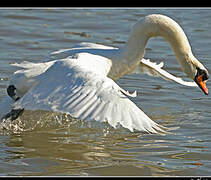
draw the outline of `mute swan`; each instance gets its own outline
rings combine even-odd
[[[136,93],[131,94],[121,88],[113,81],[124,75],[132,72],[138,67],[144,67],[153,72],[165,78],[185,85],[194,86],[197,84],[206,95],[209,93],[206,85],[206,80],[208,80],[208,72],[204,66],[193,56],[189,42],[182,28],[173,20],[165,15],[153,14],[145,17],[138,21],[133,27],[128,40],[125,46],[121,48],[110,47],[102,45],[90,43],[82,43],[70,49],[60,50],[51,54],[59,59],[41,63],[36,63],[24,62],[20,64],[13,64],[22,68],[24,68],[15,72],[11,80],[7,90],[9,96],[1,103],[8,107],[6,114],[2,119],[9,118],[16,119],[23,109],[30,110],[45,110],[71,114],[73,117],[85,120],[93,119],[102,122],[108,122],[111,126],[115,127],[119,124],[131,131],[137,130],[152,133],[165,133],[166,128],[154,122],[126,96],[136,96]],[[145,48],[149,38],[159,36],[167,40],[173,50],[179,64],[188,77],[196,82],[187,82],[175,77],[162,69],[162,64],[158,65],[153,63],[148,60],[143,59]]]

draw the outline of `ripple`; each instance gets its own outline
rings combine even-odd
[[[64,34],[73,35],[75,35],[88,38],[89,37],[90,37],[92,36],[87,33],[83,32],[76,32],[64,31]]]
[[[39,20],[43,18],[33,16],[25,15],[6,15],[3,17],[7,18],[21,20]]]

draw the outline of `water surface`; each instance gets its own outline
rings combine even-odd
[[[5,129],[0,125],[0,175],[43,176],[57,175],[72,176],[152,176],[211,176],[211,127],[210,118],[211,112],[210,95],[206,96],[197,88],[187,87],[160,79],[138,74],[130,74],[116,81],[123,88],[130,91],[137,91],[138,97],[130,99],[155,121],[162,125],[169,127],[181,127],[168,135],[150,135],[137,132],[132,133],[123,128],[113,129],[109,125],[92,122],[85,122],[73,119],[64,115],[40,111],[35,113],[27,112],[18,120],[11,125],[6,124]],[[123,46],[127,40],[131,26],[140,18],[151,13],[161,13],[171,17],[181,25],[188,36],[195,56],[211,71],[211,9],[106,9],[49,9],[0,9],[0,101],[6,94],[6,88],[12,75],[16,68],[10,66],[10,63],[26,61],[41,62],[47,60],[50,52],[65,48],[69,48],[77,43],[84,42],[100,43],[117,47]],[[177,76],[183,77],[184,73],[180,69],[175,57],[167,42],[160,38],[155,38],[150,40],[147,46],[145,57],[158,62],[164,61],[166,69]]]

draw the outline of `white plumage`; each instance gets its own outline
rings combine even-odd
[[[130,94],[121,88],[111,79],[107,77],[111,65],[108,59],[101,56],[85,53],[81,53],[72,58],[68,58],[56,61],[52,64],[51,62],[49,67],[44,73],[32,78],[36,85],[36,86],[26,93],[20,100],[15,103],[15,108],[22,108],[32,110],[45,110],[70,114],[74,117],[85,120],[94,120],[102,122],[108,122],[111,126],[115,127],[119,124],[132,131],[135,129],[140,131],[144,131],[152,133],[163,132],[162,127],[154,122],[131,101],[126,97]],[[43,65],[39,64],[39,69],[46,70],[46,65],[44,62]],[[22,71],[27,73],[30,69]],[[87,65],[87,58],[89,63]],[[37,66],[30,66],[33,68]]]

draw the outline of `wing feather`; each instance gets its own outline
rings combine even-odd
[[[24,108],[30,110],[45,110],[71,114],[75,118],[87,120],[96,120],[102,122],[107,122],[116,129],[118,124],[132,131],[137,130],[152,133],[165,133],[165,128],[159,125],[153,121],[127,97],[127,93],[112,80],[106,76],[106,70],[102,71],[98,68],[97,74],[93,67],[90,72],[90,68],[86,68],[86,64],[82,64],[82,57],[79,55],[77,61],[66,59],[56,62],[40,75],[38,84],[27,92],[23,97],[14,104],[15,108]],[[96,55],[89,55],[89,58],[83,62],[90,65],[88,66],[96,65],[101,60],[106,60],[100,56],[96,57]],[[88,61],[91,57],[93,61]],[[101,69],[102,67],[102,62],[100,62]],[[97,59],[96,63],[93,59]]]
[[[161,68],[165,65],[164,64],[162,61],[160,64],[155,64],[157,63],[152,62],[148,59],[141,59],[140,66],[137,67],[134,72],[137,73],[143,73],[148,75],[157,77],[161,77],[166,80],[171,81],[173,81],[179,84],[186,86],[197,87],[197,84],[193,81],[186,81],[181,78],[177,77],[176,77],[163,69]]]

